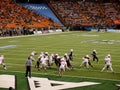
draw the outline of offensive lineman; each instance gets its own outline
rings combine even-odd
[[[63,57],[60,59],[60,63],[59,72],[59,76],[62,77],[63,73],[64,73],[66,68],[67,68],[67,63],[65,59],[65,57]]]
[[[89,68],[89,55],[87,55],[83,57],[82,60],[83,60],[80,66],[80,67],[85,66],[88,70]]]

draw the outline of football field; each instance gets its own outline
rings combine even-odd
[[[0,75],[15,75],[15,90],[29,90],[28,80],[25,77],[25,63],[27,59],[27,58],[32,51],[36,51],[37,55],[34,56],[35,60],[32,64],[33,64],[32,69],[32,77],[44,78],[48,78],[48,80],[52,80],[68,82],[76,82],[74,83],[83,82],[93,82],[98,83],[100,84],[93,85],[89,85],[72,88],[63,89],[66,90],[119,90],[117,84],[120,84],[120,33],[110,32],[85,32],[79,31],[81,32],[66,32],[50,34],[36,35],[25,36],[5,37],[0,38],[0,54],[4,55],[5,57],[5,61],[7,68],[7,70],[3,70],[2,66],[0,64]],[[74,54],[72,64],[74,68],[73,70],[67,70],[61,78],[58,75],[58,71],[56,68],[55,64],[53,64],[52,68],[47,68],[47,70],[46,71],[42,69],[39,72],[34,66],[36,63],[38,57],[41,52],[48,52],[49,54],[53,53],[62,56],[66,53],[69,53],[72,48],[74,50]],[[105,63],[104,59],[107,54],[110,54],[112,58],[112,61],[111,61],[114,72],[113,74],[110,70],[106,71],[100,72],[102,68],[103,68]],[[79,68],[82,61],[82,57],[86,55],[88,55],[91,57],[91,61],[93,68],[91,66],[89,70],[83,67]],[[94,49],[96,50],[98,54],[99,62],[97,63],[96,61],[92,61],[92,58],[91,53]],[[0,87],[0,90],[8,90],[8,89]],[[53,87],[57,85],[52,85]],[[47,90],[51,90],[53,89],[49,89]],[[0,83],[2,83],[1,80]],[[36,89],[34,90],[39,90],[37,89]]]

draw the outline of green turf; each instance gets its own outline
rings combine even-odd
[[[111,86],[118,80],[120,80],[120,64],[119,66],[120,60],[119,61],[120,55],[119,56],[120,49],[120,33],[116,33],[106,32],[108,33],[102,32],[69,32],[65,33],[57,34],[44,35],[40,35],[20,37],[14,38],[0,39],[0,47],[11,45],[13,45],[16,47],[0,49],[0,54],[6,55],[5,56],[6,60],[5,62],[7,66],[8,70],[4,72],[3,70],[2,72],[2,67],[0,67],[0,72],[1,74],[9,72],[13,74],[12,71],[16,71],[25,72],[25,62],[27,59],[27,58],[31,51],[35,50],[38,54],[35,57],[36,60],[40,53],[41,52],[47,52],[56,54],[56,53],[62,56],[70,51],[70,49],[74,49],[75,57],[74,55],[74,60],[72,63],[74,67],[74,70],[68,71],[65,72],[64,75],[74,76],[81,77],[79,78],[81,81],[82,77],[87,77],[103,79],[108,79],[113,80],[115,81],[111,81],[107,82],[107,86],[105,83],[106,86],[103,85],[102,87],[98,86],[97,87],[99,89],[95,89],[96,87],[94,86],[87,88],[82,88],[79,90],[107,90],[105,89],[109,86],[109,90],[116,90],[117,87],[115,86]],[[85,68],[80,68],[79,66],[83,60],[81,59],[84,55],[89,54],[89,56],[93,49],[96,49],[98,53],[99,61],[99,63],[93,62],[91,61],[94,67],[89,70],[88,70]],[[106,71],[101,73],[100,70],[103,68],[104,64],[104,58],[108,53],[111,54],[112,58],[112,60],[113,68],[115,72],[114,74],[109,71],[107,73]],[[40,70],[39,73],[34,67],[34,66],[36,62],[33,62],[33,76],[34,74],[34,73],[38,73],[37,75],[45,74],[46,73],[51,75],[53,74],[58,75],[58,70],[57,72],[56,68],[54,64],[52,69],[49,69],[45,72],[44,70]],[[18,79],[23,78],[24,78],[24,75],[20,73],[14,73],[17,74]],[[18,88],[22,88],[19,86],[21,83],[22,82],[27,82],[23,79],[21,79],[18,83]],[[64,78],[63,80],[69,81],[70,78]],[[24,88],[27,88],[26,84],[25,83]],[[19,89],[22,90],[27,90],[25,89]],[[110,83],[110,87],[109,84],[109,82]],[[73,90],[75,89],[70,89]]]
[[[66,75],[61,78],[57,75],[53,75],[44,73],[45,74],[41,73],[43,74],[39,73],[35,73],[35,71],[32,75],[35,77],[40,77],[49,78],[49,80],[65,81],[68,82],[85,82],[85,81],[89,82],[93,82],[102,83],[98,85],[87,86],[83,87],[71,88],[66,90],[118,90],[119,87],[115,85],[118,84],[120,83],[120,81],[112,80],[97,79],[91,78],[78,77],[72,76],[74,77],[69,76],[66,76]],[[16,76],[16,80],[17,82],[16,85],[17,83],[16,87],[17,85],[17,90],[28,90],[27,80],[24,76],[24,73],[22,72],[16,72],[12,71],[14,72],[8,71],[0,71],[2,72],[1,74],[17,75]],[[0,90],[7,90],[9,89],[4,89],[0,88]]]

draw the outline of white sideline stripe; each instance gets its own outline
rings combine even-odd
[[[83,76],[75,76],[67,75],[63,75],[66,77],[71,77],[84,78],[94,79],[105,80],[118,81],[120,81],[120,80],[112,79],[100,78],[96,78]],[[48,75],[50,75],[59,76],[55,74],[46,73],[42,74],[44,73],[41,73],[37,72],[39,73],[33,72],[35,74]],[[21,72],[19,73],[23,73],[25,72]],[[13,70],[13,72],[14,72],[14,71]],[[17,71],[16,70],[16,72],[17,72]],[[19,71],[18,70],[18,72],[19,72]]]
[[[30,35],[25,35],[15,36],[9,37],[11,36],[5,37],[0,37],[0,39],[4,39],[17,38],[26,37],[35,36],[46,35],[57,34],[66,33],[70,33],[68,32],[55,32],[57,33],[53,32],[55,33],[48,33],[42,34],[38,34],[34,35],[36,34]]]
[[[15,89],[15,76],[13,75],[0,75],[0,87],[2,88],[6,88],[13,87],[11,88]]]
[[[71,77],[84,78],[94,79],[105,80],[118,81],[120,81],[120,80],[116,79],[112,79],[100,78],[87,77],[83,76],[75,76],[67,75],[63,75],[66,77]],[[37,72],[39,73],[35,72],[31,72],[35,74],[46,75],[52,75],[57,76],[59,75],[48,73],[43,73]],[[26,72],[20,71],[8,71],[11,72],[24,73]],[[2,70],[0,70],[0,71],[4,71]]]

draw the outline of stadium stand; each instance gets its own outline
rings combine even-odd
[[[45,0],[46,3],[42,4],[24,4],[16,3],[17,0],[1,0],[0,3],[0,35],[4,36],[8,35],[12,35],[10,32],[14,33],[14,35],[19,35],[23,34],[25,35],[36,29],[40,28],[40,30],[43,28],[58,27],[62,27],[64,24],[64,26],[74,30],[90,30],[96,28],[110,28],[115,29],[117,25],[118,29],[120,26],[120,0],[119,2],[114,0],[108,0],[104,2],[104,0],[99,1],[97,0]],[[40,9],[42,10],[37,10]]]
[[[86,19],[84,15],[82,13],[81,14],[77,8],[76,10],[77,5],[75,8],[75,4],[73,2],[63,1],[53,1],[51,0],[50,2],[52,6],[53,6],[55,10],[58,14],[63,20],[66,26],[72,25],[72,26],[84,24],[89,23]]]
[[[115,18],[116,16],[118,21],[119,19],[120,15],[118,7],[119,8],[120,8],[118,3],[116,3],[115,1],[113,5],[110,5],[111,4],[114,2],[111,2],[110,1],[109,8],[107,5],[108,3],[97,2],[93,0],[74,0],[76,1],[70,0],[62,0],[58,1],[54,0],[50,0],[50,2],[53,7],[58,14],[63,20],[65,24],[65,25],[70,26],[68,25],[77,26],[91,27],[95,27],[98,26],[96,27],[107,28],[105,27],[110,28],[114,26],[114,22],[112,18],[114,17],[114,15],[115,13],[115,15]],[[105,9],[104,7],[108,7],[108,8],[109,9]],[[111,12],[114,13],[114,14],[110,15]],[[109,14],[105,12],[110,12]]]
[[[58,27],[61,26],[61,25],[49,19],[39,15],[27,9],[22,6],[11,0],[4,0],[0,1],[0,6],[1,4],[0,11],[0,27],[2,30],[1,29],[1,34],[4,36],[6,36],[7,33],[9,36],[10,32],[9,34],[10,30],[8,29],[11,29],[12,33],[16,34],[14,33],[16,32],[18,35],[18,29],[21,28],[27,28],[27,29],[28,31],[26,32],[30,31],[28,29],[34,28],[42,28],[46,27],[45,28],[50,26],[54,26]],[[28,33],[24,33],[24,34],[28,34]],[[13,32],[14,30],[15,32]],[[7,30],[4,30],[5,29]]]

